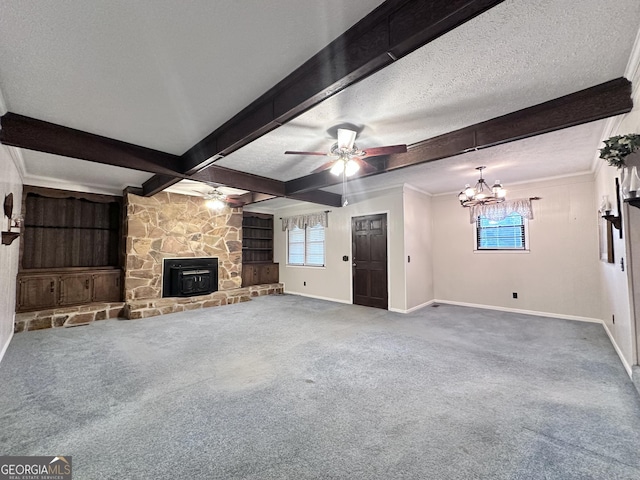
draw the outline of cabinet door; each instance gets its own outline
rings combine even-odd
[[[58,297],[58,287],[59,281],[58,276],[46,275],[37,275],[35,276],[29,276],[21,277],[18,282],[18,310],[23,311],[52,308],[56,306]]]
[[[278,283],[279,281],[279,264],[275,263],[271,265],[271,271],[270,282],[268,283]]]
[[[119,270],[114,272],[104,272],[93,274],[93,287],[92,302],[118,302],[121,298],[121,291],[120,284],[121,274]]]
[[[254,284],[254,266],[251,264],[243,264],[242,271],[242,285],[246,287],[247,286],[255,285]]]
[[[60,298],[59,305],[70,305],[91,302],[92,282],[91,274],[66,274],[60,276]]]
[[[272,278],[273,274],[274,266],[273,264],[264,264],[260,265],[258,282],[261,284],[265,284],[272,283]]]

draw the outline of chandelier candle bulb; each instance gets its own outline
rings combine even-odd
[[[637,197],[637,191],[640,190],[640,177],[638,176],[637,167],[633,165],[630,176],[629,193],[630,197]]]

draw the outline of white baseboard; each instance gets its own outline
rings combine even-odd
[[[345,304],[352,304],[352,302],[350,301],[333,298],[326,297],[314,295],[309,294],[300,292],[288,291],[285,288],[284,293],[286,294],[297,295],[305,297],[323,300],[340,303]]]
[[[609,329],[607,324],[604,322],[602,322],[603,327],[609,338],[624,367],[628,374],[630,378],[633,378],[633,374],[631,366],[624,357],[622,352]]]
[[[389,311],[399,313],[407,314],[428,306],[434,303],[435,301],[436,300],[431,300],[418,305],[413,307],[409,309],[404,309],[388,308]]]
[[[603,323],[601,319],[555,313],[534,311],[522,309],[516,309],[512,308],[488,305],[477,304],[436,299],[432,303],[438,303],[484,309],[531,315],[538,316],[570,320],[593,323]]]
[[[12,330],[10,335],[5,344],[0,351],[0,362],[1,362],[4,356],[13,337],[14,333],[13,329],[13,325],[15,325],[15,321],[14,319],[14,323],[12,326]]]

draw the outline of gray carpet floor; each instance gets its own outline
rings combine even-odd
[[[600,325],[450,306],[428,307],[408,315],[287,295],[258,298],[247,303],[134,321],[108,320],[81,327],[16,334],[0,366],[0,455],[72,455],[75,479],[579,479],[640,479],[640,399]]]

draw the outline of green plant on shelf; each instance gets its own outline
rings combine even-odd
[[[633,153],[640,148],[640,134],[627,134],[625,135],[614,136],[604,141],[605,146],[599,150],[601,158],[608,162],[609,165],[620,169],[626,166],[625,160],[627,156]]]

